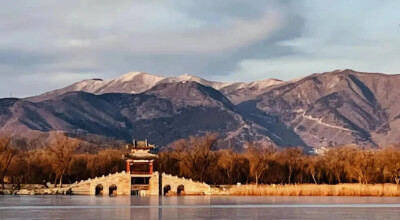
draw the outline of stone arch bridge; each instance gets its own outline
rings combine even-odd
[[[163,195],[169,194],[173,194],[180,195],[178,194],[193,195],[209,195],[210,193],[210,186],[207,184],[191,180],[192,179],[187,179],[163,173],[162,172],[161,178],[161,182],[157,185],[161,186],[161,190]]]
[[[207,184],[163,173],[161,175],[157,172],[153,172],[149,177],[143,176],[149,178],[148,184],[141,185],[142,189],[135,191],[138,195],[177,195],[181,194],[190,195],[210,195],[210,186]],[[68,187],[67,192],[71,194],[82,195],[132,195],[133,183],[132,178],[138,177],[138,175],[133,176],[129,173],[123,171],[119,173],[110,174],[106,176],[98,177],[78,182],[76,182]]]

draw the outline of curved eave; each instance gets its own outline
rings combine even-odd
[[[145,160],[149,160],[156,159],[159,157],[156,155],[152,154],[148,154],[138,155],[140,154],[134,155],[126,154],[125,157],[127,159],[132,159]]]

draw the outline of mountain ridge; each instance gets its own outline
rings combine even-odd
[[[246,83],[234,83],[214,82],[186,74],[175,77],[163,77],[141,72],[132,72],[112,80],[93,79],[79,82],[58,90],[51,91],[36,97],[21,99],[0,99],[0,132],[12,132],[20,134],[40,132],[46,133],[55,130],[64,130],[71,133],[92,134],[126,140],[133,138],[145,138],[154,140],[158,145],[166,145],[174,140],[192,135],[200,135],[206,132],[216,132],[221,134],[221,146],[231,143],[240,150],[246,141],[266,141],[281,147],[299,146],[316,148],[350,144],[373,147],[400,143],[400,139],[397,135],[400,130],[400,90],[397,85],[400,84],[400,75],[389,75],[378,73],[367,73],[346,69],[328,72],[312,74],[303,78],[289,81],[270,79]]]
[[[266,79],[248,83],[240,82],[220,82],[205,80],[205,79],[187,74],[183,74],[178,76],[166,77],[154,75],[144,72],[130,72],[114,79],[102,80],[104,79],[88,79],[77,82],[63,88],[50,91],[40,95],[26,98],[31,101],[35,102],[53,98],[64,93],[75,91],[82,91],[95,94],[116,93],[127,93],[136,94],[144,92],[159,84],[179,82],[196,82],[206,86],[208,86],[218,90],[229,96],[230,92],[236,88],[244,90],[247,89],[254,90],[255,87],[261,87],[260,90],[264,89],[267,87],[281,83],[284,81],[273,79]],[[256,93],[260,95],[260,92]]]

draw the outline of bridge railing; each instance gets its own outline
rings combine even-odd
[[[97,177],[93,178],[94,179],[89,178],[85,180],[76,181],[75,183],[71,184],[72,185],[68,188],[70,188],[77,185],[87,183],[94,182],[100,180],[101,180],[108,177],[120,175],[124,175],[128,174],[124,171],[121,172],[117,172],[112,174],[110,173],[107,175],[102,175],[101,177]]]
[[[196,181],[195,181],[190,178],[191,179],[187,179],[184,177],[175,176],[170,174],[162,173],[162,176],[165,177],[171,178],[179,180],[188,181],[194,184],[200,184],[206,186],[210,186],[204,182]]]

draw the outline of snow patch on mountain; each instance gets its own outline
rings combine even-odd
[[[219,82],[209,81],[199,77],[191,75],[186,73],[175,77],[168,77],[161,81],[159,82],[162,83],[168,83],[185,82],[189,81],[194,82],[200,83],[200,84],[211,87],[218,90],[224,87],[231,85],[232,83]]]
[[[154,75],[148,73],[142,72],[129,72],[131,73],[127,73],[118,78],[113,81],[118,82],[126,82],[136,80],[140,78],[142,83],[146,84],[147,85],[152,85],[165,78],[165,77]]]
[[[95,91],[110,82],[99,79],[91,79],[89,80],[84,80],[80,82],[73,84],[71,88],[69,89],[72,91],[84,91],[91,92]]]
[[[42,101],[69,92],[78,91],[82,91],[95,94],[116,93],[120,93],[135,94],[144,92],[159,84],[166,83],[191,82],[196,82],[203,85],[208,86],[220,91],[229,97],[231,93],[237,93],[235,92],[243,93],[247,98],[247,93],[252,98],[264,92],[266,88],[282,83],[282,81],[274,79],[270,79],[247,83],[239,82],[218,82],[206,80],[202,78],[188,74],[183,74],[178,76],[166,77],[154,75],[144,72],[129,72],[115,79],[104,80],[98,79],[91,79],[78,82],[64,88],[56,90],[34,97],[27,98],[31,101]],[[240,98],[241,101],[244,98]]]

